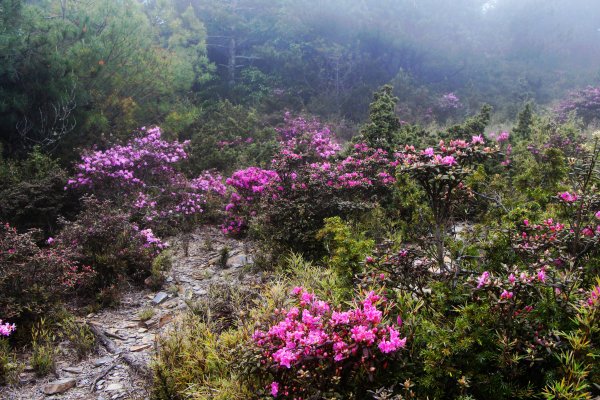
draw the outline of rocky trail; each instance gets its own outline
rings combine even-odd
[[[173,265],[167,276],[166,283],[160,291],[154,292],[147,289],[133,288],[122,296],[118,308],[106,309],[86,316],[80,322],[89,324],[99,342],[95,353],[79,362],[68,349],[68,343],[60,343],[56,371],[56,375],[39,378],[27,367],[20,377],[21,385],[13,387],[0,388],[0,399],[87,399],[104,400],[149,398],[150,382],[150,362],[156,350],[156,337],[167,330],[176,318],[188,310],[188,304],[208,296],[211,285],[223,283],[250,282],[260,279],[249,268],[253,263],[251,246],[245,242],[225,237],[214,227],[202,227],[190,235],[175,237],[168,241],[172,251]],[[142,312],[153,316],[143,322],[139,317]]]

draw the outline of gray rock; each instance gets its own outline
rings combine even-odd
[[[44,386],[41,390],[47,395],[51,395],[63,393],[72,388],[76,386],[77,381],[75,379],[67,378],[68,379],[63,379],[52,382]]]
[[[153,304],[157,305],[162,303],[163,302],[168,298],[168,294],[165,292],[158,292],[154,297],[152,301]]]
[[[253,261],[252,257],[245,254],[240,254],[229,258],[227,261],[226,267],[229,268],[239,268],[244,266],[253,264]]]
[[[123,389],[123,385],[119,383],[112,383],[108,385],[105,390],[108,391],[115,391]]]
[[[62,369],[63,371],[74,374],[81,374],[83,371],[84,370],[80,367],[66,367]]]
[[[19,375],[19,382],[22,384],[27,384],[36,380],[36,376],[35,373],[31,372],[25,372],[20,374]]]
[[[108,356],[107,356],[94,360],[94,362],[93,363],[95,367],[99,367],[111,362],[113,361],[112,357]]]

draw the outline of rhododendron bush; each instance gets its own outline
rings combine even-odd
[[[362,381],[372,381],[373,377],[385,371],[393,360],[397,358],[406,344],[406,338],[401,335],[402,320],[390,321],[391,317],[398,313],[385,297],[372,291],[367,293],[353,308],[343,311],[322,300],[299,286],[292,290],[293,306],[287,309],[276,310],[275,318],[277,322],[265,330],[257,330],[252,337],[260,350],[262,368],[270,373],[274,379],[270,386],[270,392],[275,398],[304,399],[336,392],[338,387],[345,391]]]
[[[93,270],[88,266],[74,260],[70,249],[40,248],[36,243],[36,236],[40,233],[33,231],[20,235],[13,227],[3,223],[0,227],[0,314],[14,323],[20,324],[24,322],[28,324],[54,310],[61,297],[70,293],[74,293],[78,286],[87,282],[94,276]]]
[[[142,229],[137,224],[130,222],[130,215],[118,209],[109,201],[100,201],[94,198],[86,198],[84,202],[84,209],[78,216],[76,221],[66,223],[63,229],[56,237],[49,240],[50,249],[67,250],[71,252],[71,258],[85,265],[89,265],[94,271],[93,279],[87,282],[87,285],[77,285],[80,291],[88,290],[87,294],[94,294],[99,290],[120,282],[128,277],[139,283],[149,276],[153,260],[167,245],[154,235],[151,229]]]
[[[287,125],[279,130],[281,137],[281,150],[273,159],[269,171],[253,167],[235,172],[226,182],[233,190],[226,208],[228,218],[222,229],[227,233],[240,233],[247,229],[249,221],[254,217],[260,218],[260,226],[268,231],[264,235],[279,243],[298,248],[313,246],[315,233],[321,227],[323,219],[335,215],[348,215],[371,208],[383,197],[387,195],[395,180],[394,173],[396,164],[390,160],[388,152],[378,149],[372,149],[361,143],[355,145],[347,157],[340,157],[340,148],[330,130],[315,121],[307,121],[303,118],[291,119],[287,116]]]
[[[556,106],[555,111],[560,121],[564,121],[568,118],[570,113],[574,113],[578,117],[582,118],[585,123],[589,123],[599,118],[600,104],[600,87],[587,86],[588,87],[575,91],[569,93],[566,99],[563,100]]]
[[[123,145],[116,145],[105,150],[90,151],[84,154],[81,163],[76,166],[77,172],[74,178],[68,181],[67,188],[79,188],[100,198],[114,201],[116,205],[126,209],[146,225],[156,226],[162,223],[181,222],[204,212],[214,198],[224,195],[226,189],[219,174],[205,172],[195,179],[189,179],[177,169],[177,165],[189,157],[186,150],[190,142],[167,141],[162,139],[160,128],[155,127],[147,129],[143,128],[136,137]]]

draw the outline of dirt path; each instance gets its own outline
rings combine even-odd
[[[148,399],[150,384],[122,358],[124,354],[128,360],[147,368],[155,351],[155,339],[176,317],[187,310],[186,300],[195,300],[207,295],[211,284],[238,281],[243,275],[245,282],[249,278],[247,266],[252,264],[251,249],[244,242],[224,237],[215,227],[203,227],[187,237],[188,245],[181,235],[168,241],[173,253],[173,267],[162,290],[158,292],[135,289],[123,295],[120,306],[115,309],[105,309],[96,314],[89,315],[84,319],[119,348],[120,354],[112,354],[103,346],[99,346],[97,352],[79,363],[67,354],[67,343],[59,345],[62,350],[57,363],[57,376],[38,378],[31,372],[25,371],[21,376],[21,386],[0,389],[0,399],[104,399]],[[49,395],[45,393],[56,380],[64,387],[76,385],[59,394]],[[152,308],[154,314],[148,321],[139,320],[140,311]],[[228,249],[227,265],[223,267],[221,251],[224,247]]]

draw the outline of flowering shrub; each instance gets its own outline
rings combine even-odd
[[[600,110],[600,87],[587,86],[586,88],[571,92],[568,94],[567,98],[559,103],[555,110],[559,120],[563,122],[567,120],[570,113],[573,112],[587,124],[598,118],[598,114]]]
[[[250,167],[246,169],[236,171],[226,182],[234,191],[231,192],[229,202],[224,209],[228,214],[229,220],[223,224],[222,229],[224,233],[233,234],[239,234],[246,228],[247,222],[243,216],[250,216],[255,215],[258,202],[265,191],[269,188],[272,183],[276,183],[280,180],[277,172],[269,170],[265,170],[255,167]]]
[[[83,155],[81,163],[76,166],[78,172],[73,179],[68,180],[67,188],[81,188],[101,199],[109,199],[139,218],[145,224],[156,226],[161,223],[181,222],[204,212],[207,205],[207,199],[211,196],[223,196],[226,190],[220,175],[206,172],[196,179],[190,180],[176,170],[176,165],[188,157],[185,149],[189,143],[169,142],[162,139],[160,129],[156,127],[147,129],[142,128],[139,136],[122,145],[116,145],[104,151],[92,151]]]
[[[285,117],[288,125],[280,130],[282,151],[273,158],[270,171],[254,167],[236,171],[227,181],[228,185],[233,189],[226,210],[228,218],[222,229],[227,233],[241,233],[247,228],[249,219],[256,216],[260,221],[265,237],[278,243],[304,249],[315,245],[315,234],[322,224],[323,219],[336,215],[343,216],[372,207],[378,197],[386,195],[395,180],[394,173],[396,164],[389,161],[387,152],[380,149],[372,149],[362,143],[355,144],[350,154],[344,158],[337,158],[339,147],[329,129],[314,121],[309,122],[301,118],[291,120],[289,115]]]
[[[341,149],[329,127],[322,125],[315,119],[309,121],[302,117],[292,118],[290,113],[286,112],[284,116],[285,126],[276,130],[280,135],[281,154],[288,157],[288,161],[299,161],[303,163],[319,161],[336,155]]]
[[[86,282],[94,274],[89,268],[74,261],[69,251],[61,249],[41,248],[36,244],[35,236],[36,232],[32,231],[21,235],[13,227],[3,223],[0,227],[0,314],[20,325],[31,323],[36,319],[52,311],[63,295],[73,291],[80,284]],[[5,325],[3,330],[7,332]]]
[[[405,146],[404,150],[397,154],[400,171],[415,180],[424,191],[431,211],[433,215],[433,243],[436,247],[436,260],[440,266],[444,268],[444,237],[450,220],[457,206],[469,196],[469,191],[465,183],[466,178],[473,173],[474,166],[481,163],[495,155],[499,149],[487,146],[482,135],[477,135],[472,137],[470,141],[459,139],[446,142],[441,140],[436,149],[430,147],[420,151],[411,146]]]
[[[74,259],[85,265],[89,265],[94,272],[94,279],[87,285],[78,287],[82,291],[88,290],[88,294],[94,294],[99,290],[110,286],[126,278],[132,278],[136,281],[140,282],[150,275],[153,260],[166,245],[154,235],[151,229],[141,229],[135,224],[130,222],[130,217],[127,213],[115,208],[113,204],[107,201],[102,202],[93,198],[86,198],[84,202],[84,209],[79,215],[76,221],[67,223],[61,232],[52,240],[50,249],[54,249],[71,252]]]
[[[449,93],[443,95],[439,98],[438,102],[438,106],[443,110],[457,109],[462,107],[462,105],[459,98],[453,92],[449,92]]]
[[[371,291],[351,309],[346,311],[336,310],[328,303],[319,299],[313,294],[299,287],[293,289],[294,306],[286,310],[276,310],[276,322],[265,330],[257,330],[254,334],[253,338],[262,356],[262,368],[272,374],[274,378],[269,390],[274,398],[307,399],[313,396],[335,391],[351,391],[356,388],[351,386],[366,378],[370,380],[383,369],[386,369],[389,361],[397,357],[398,353],[406,344],[406,338],[401,338],[400,327],[402,322],[399,318],[396,324],[388,320],[393,309],[384,297]]]

